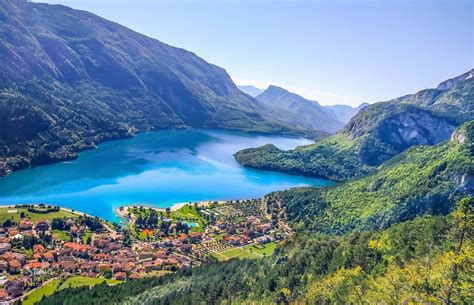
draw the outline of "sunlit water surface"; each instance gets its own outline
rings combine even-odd
[[[17,172],[5,178],[0,178],[0,204],[33,203],[45,203],[59,205],[115,221],[119,220],[114,212],[115,208],[122,205],[139,203],[157,207],[169,207],[176,203],[207,200],[221,200],[260,197],[272,191],[307,185],[318,186],[326,186],[334,184],[327,180],[302,177],[244,168],[235,161],[233,154],[239,150],[271,143],[282,149],[289,149],[301,145],[311,144],[309,140],[301,138],[292,138],[235,132],[209,130],[190,129],[158,131],[140,134],[133,138],[104,143],[94,150],[82,152],[77,160],[38,167]]]

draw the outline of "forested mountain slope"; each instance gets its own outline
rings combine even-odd
[[[456,81],[451,81],[450,86],[439,86],[443,89],[430,89],[421,91],[417,93],[386,102],[376,103],[365,108],[349,121],[342,131],[335,135],[317,142],[313,145],[287,151],[283,151],[269,145],[258,148],[242,150],[235,155],[236,159],[243,165],[261,169],[275,170],[298,174],[323,177],[339,181],[361,176],[374,170],[376,166],[414,145],[433,145],[448,139],[455,128],[464,122],[474,118],[474,78],[466,76],[456,78]]]
[[[297,124],[289,125],[286,120],[298,120],[273,111],[258,101],[240,91],[223,69],[208,63],[191,52],[170,46],[87,12],[76,10],[63,6],[29,2],[22,0],[0,0],[0,103],[0,175],[16,169],[75,157],[77,151],[94,147],[98,142],[130,136],[139,131],[161,128],[181,128],[186,126],[288,133],[302,133],[302,128]]]
[[[405,221],[422,214],[446,214],[453,208],[454,202],[461,197],[474,191],[474,120],[462,125],[452,136],[452,140],[433,146],[416,146],[381,165],[376,172],[365,177],[346,182],[334,187],[326,188],[297,188],[269,194],[265,197],[269,210],[277,211],[277,207],[285,207],[285,215],[274,215],[285,219],[302,231],[335,234],[340,234],[354,230],[373,230],[382,229],[401,221]]]

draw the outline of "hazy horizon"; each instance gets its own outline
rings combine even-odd
[[[370,103],[387,100],[435,86],[446,79],[460,75],[473,67],[473,23],[472,16],[473,4],[468,1],[389,1],[385,2],[363,1],[299,1],[295,2],[273,1],[225,1],[221,2],[173,1],[162,0],[158,1],[140,0],[129,3],[123,0],[114,1],[68,0],[50,0],[41,2],[56,3],[91,12],[171,45],[189,50],[208,61],[225,69],[237,85],[251,85],[263,89],[271,85],[276,85],[325,105],[344,104],[356,106],[364,102]]]

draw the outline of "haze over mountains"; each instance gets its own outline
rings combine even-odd
[[[343,122],[344,124],[346,123],[361,110],[370,105],[367,103],[361,103],[360,105],[356,107],[352,107],[347,105],[337,105],[323,106],[327,109],[329,109],[333,111],[339,121]]]
[[[256,99],[263,102],[267,106],[276,108],[278,111],[296,115],[301,123],[311,129],[318,128],[329,133],[334,133],[343,127],[343,123],[338,120],[334,112],[328,110],[314,101],[310,101],[298,95],[276,86],[269,86],[265,91],[256,97]]]
[[[92,197],[81,204],[93,206],[92,214],[108,208],[131,220],[123,227],[83,215],[73,214],[45,205],[4,207],[2,230],[11,236],[3,238],[1,260],[6,281],[0,290],[0,301],[43,305],[92,304],[451,304],[472,304],[474,247],[474,70],[440,83],[437,87],[387,101],[355,108],[342,105],[325,106],[273,85],[263,91],[248,87],[239,90],[224,69],[214,66],[188,51],[172,47],[84,11],[17,0],[0,0],[0,176],[21,168],[72,158],[82,149],[92,148],[101,141],[132,136],[138,131],[192,127],[228,129],[319,137],[315,143],[284,151],[271,144],[238,152],[234,158],[247,167],[320,177],[342,182],[280,190],[252,200],[242,200],[232,190],[239,188],[236,179],[260,191],[273,177],[264,173],[246,175],[226,157],[239,146],[222,147],[223,137],[212,137],[214,142],[205,148],[216,158],[203,154],[201,136],[196,133],[181,137],[167,130],[159,137],[152,137],[138,150],[126,145],[122,150],[113,144],[98,157],[88,156],[95,175],[82,175],[74,182],[66,171],[41,172],[5,186],[14,192],[35,189],[27,198],[40,199],[50,188],[59,194],[60,204],[64,205],[66,188],[72,189],[75,202],[86,193]],[[167,209],[179,192],[189,203],[176,210],[145,209],[137,202],[165,202]],[[217,199],[209,196],[216,188],[209,177],[228,183],[218,191],[234,199],[225,203],[211,202],[206,206],[193,201]],[[111,190],[110,207],[100,200],[99,188]],[[145,194],[147,187],[153,188],[167,180],[163,193]],[[120,189],[143,195],[139,201],[115,190]],[[72,172],[88,172],[75,161]],[[277,175],[283,180],[282,188],[291,186],[286,175]],[[165,168],[150,166],[143,160],[166,164]],[[250,143],[247,134],[242,141],[230,136],[228,141]],[[188,173],[199,180],[184,185]],[[169,155],[170,150],[185,157],[179,161]],[[343,24],[344,35],[353,33]],[[164,200],[164,192],[173,199]]]
[[[436,89],[427,89],[385,102],[380,102],[366,107],[353,117],[339,133],[317,142],[313,145],[298,148],[288,151],[283,151],[271,145],[263,146],[259,148],[242,150],[236,154],[236,158],[241,164],[261,169],[277,170],[297,174],[322,177],[340,181],[364,175],[371,172],[379,165],[410,147],[417,145],[433,145],[449,139],[454,129],[465,121],[471,120],[474,116],[474,80],[472,71],[441,83]]]
[[[288,114],[296,115],[301,123],[311,129],[318,129],[323,130],[329,133],[333,133],[339,130],[356,114],[369,104],[364,103],[357,107],[353,107],[346,105],[337,105],[325,106],[321,105],[316,101],[306,99],[299,95],[280,87],[271,85],[265,91],[250,85],[248,86],[239,86],[239,89],[265,103],[268,107],[276,109],[278,111],[283,111]]]
[[[241,85],[243,86],[238,86],[239,89],[245,93],[253,97],[256,97],[261,94],[264,90],[251,85]]]
[[[0,173],[5,174],[13,170],[75,157],[77,151],[93,147],[101,141],[131,136],[137,131],[165,128],[197,127],[317,135],[321,130],[306,130],[293,115],[277,113],[257,100],[241,92],[223,69],[208,63],[191,52],[170,46],[87,12],[72,9],[64,6],[33,3],[20,0],[0,0],[0,17],[2,21],[0,39],[0,119]]]

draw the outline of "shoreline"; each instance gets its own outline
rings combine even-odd
[[[59,205],[55,205],[43,203],[18,203],[16,204],[0,204],[0,208],[9,208],[13,209],[18,208],[23,208],[21,207],[25,205],[40,206],[38,205],[43,204],[46,206],[50,205],[51,206],[55,207],[55,206],[59,207],[60,210],[63,210],[68,212],[74,214],[91,217],[94,218],[99,216],[94,216],[81,211],[64,207]],[[104,219],[102,220],[109,221],[105,219]],[[103,219],[100,217],[99,217],[99,218]]]
[[[69,157],[53,159],[44,164],[37,164],[33,163],[28,166],[22,166],[12,169],[9,165],[10,163],[5,159],[0,162],[0,179],[5,178],[14,173],[33,168],[43,166],[55,164],[64,162],[73,161],[79,158],[81,153],[94,150],[104,143],[118,141],[135,138],[137,135],[160,131],[187,130],[194,129],[201,130],[238,132],[241,133],[255,134],[293,138],[305,138],[316,143],[315,139],[320,139],[329,135],[324,132],[320,133],[318,132],[299,130],[290,130],[286,131],[282,130],[259,130],[230,128],[203,128],[184,125],[179,126],[161,127],[152,128],[151,130],[137,130],[139,129],[129,130],[126,134],[115,137],[103,139],[93,144],[92,146],[81,149],[71,149]],[[99,136],[105,132],[99,132]],[[12,157],[17,157],[17,155]]]
[[[141,206],[145,208],[153,209],[159,212],[165,212],[167,208],[170,208],[171,211],[176,211],[186,205],[192,205],[196,204],[200,207],[205,207],[209,206],[213,202],[223,203],[236,199],[231,199],[227,200],[206,200],[186,202],[182,202],[174,203],[171,207],[162,208],[158,208],[149,203],[142,203],[128,204],[115,207],[113,210],[114,215],[120,219],[128,222],[132,219],[128,217],[128,210],[133,207],[137,207]],[[18,206],[27,205],[39,206],[41,204],[45,205],[58,206],[61,210],[77,215],[87,216],[93,218],[97,217],[108,224],[115,223],[112,221],[99,216],[95,216],[91,214],[86,213],[76,209],[67,208],[60,205],[56,205],[38,202],[36,203],[20,203],[4,204],[0,204],[0,208],[7,208],[14,209]],[[246,200],[244,199],[238,199],[241,200]]]
[[[120,218],[128,220],[131,220],[128,216],[128,211],[130,208],[142,206],[145,208],[149,208],[160,212],[165,212],[167,208],[157,208],[149,204],[141,203],[142,204],[136,203],[138,204],[129,204],[122,206],[116,207],[114,210],[115,214]],[[216,202],[215,200],[205,200],[207,201],[186,202],[182,202],[173,204],[171,207],[169,207],[171,211],[176,211],[183,207],[184,206],[189,204],[192,205],[196,203],[200,207],[206,207],[212,202]],[[220,203],[225,202],[227,201],[217,200]]]

